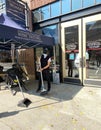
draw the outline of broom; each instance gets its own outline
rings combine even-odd
[[[47,94],[47,90],[45,88],[44,81],[43,83],[43,78],[42,71],[40,71],[41,81],[41,90],[40,95],[44,95]],[[41,69],[41,64],[39,60],[39,65]]]
[[[19,81],[18,76],[16,76],[16,78],[18,82],[19,87],[23,97],[23,100],[19,101],[18,106],[23,107],[28,107],[31,103],[31,102],[27,97],[26,99],[23,93],[22,88]]]

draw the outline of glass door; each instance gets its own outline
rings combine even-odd
[[[64,82],[69,82],[76,84],[82,84],[82,57],[81,59],[82,55],[82,53],[81,49],[82,51],[81,35],[81,19],[77,20],[76,20],[64,23],[61,24],[61,40],[62,56],[62,63],[63,67],[61,68],[63,68],[62,73],[63,71],[63,76]]]
[[[97,14],[99,15],[96,15],[84,18],[83,21],[83,48],[84,66],[83,72],[84,76],[84,84],[95,85],[100,85],[101,87],[101,14]]]

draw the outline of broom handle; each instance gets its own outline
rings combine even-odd
[[[24,100],[25,98],[25,97],[23,93],[21,85],[19,81],[18,76],[16,76],[16,78],[18,82],[19,87],[23,96]]]
[[[43,79],[42,71],[40,71],[41,78],[42,88],[43,89],[44,88],[44,84]],[[39,66],[41,70],[41,68],[41,64],[39,59]]]
[[[42,87],[44,87],[43,78],[42,71],[40,71],[41,77]]]

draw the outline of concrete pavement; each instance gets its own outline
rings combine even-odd
[[[84,87],[76,85],[65,84],[61,84],[57,85],[52,83],[52,87],[51,91],[48,95],[44,96],[40,96],[40,94],[35,92],[36,90],[37,85],[37,81],[26,82],[27,89],[28,87],[28,92],[24,91],[24,96],[32,101],[32,103],[27,107],[19,107],[17,106],[18,102],[22,100],[23,98],[22,94],[21,93],[18,88],[16,88],[17,92],[15,96],[13,96],[9,90],[4,88],[5,84],[1,84],[0,97],[0,130],[101,130],[101,88],[97,87],[92,87],[86,86]]]

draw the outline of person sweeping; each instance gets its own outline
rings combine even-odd
[[[36,91],[37,92],[41,91],[41,93],[44,93],[45,91],[46,90],[42,88],[44,88],[43,84],[43,80],[46,80],[47,82],[47,87],[46,92],[48,93],[49,92],[51,88],[50,75],[49,68],[51,63],[51,59],[49,55],[49,52],[47,48],[44,48],[43,51],[43,53],[40,59],[40,67],[39,71],[41,72],[39,75],[39,80],[38,87]]]

